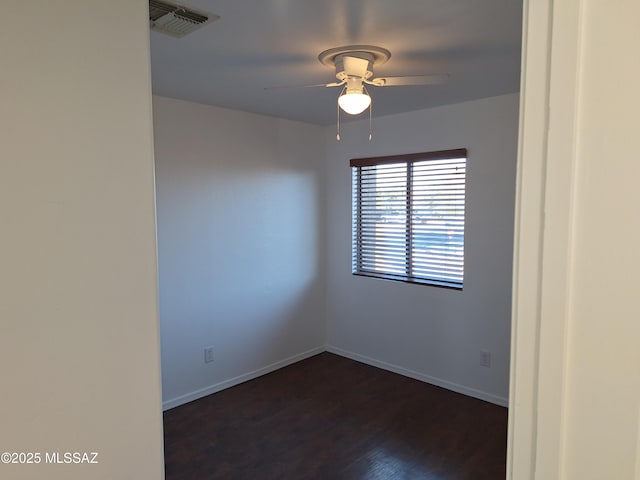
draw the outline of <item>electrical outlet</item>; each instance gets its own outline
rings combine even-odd
[[[491,353],[488,351],[481,351],[480,354],[480,365],[484,367],[490,367],[491,365]]]
[[[204,350],[204,362],[206,363],[210,363],[214,361],[213,350],[215,349],[212,347],[206,347]]]

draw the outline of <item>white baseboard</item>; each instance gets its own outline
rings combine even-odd
[[[498,405],[508,407],[508,398],[498,396],[424,374],[382,361],[341,349],[334,346],[328,345],[323,347],[318,347],[287,358],[256,370],[174,398],[163,402],[163,410],[167,410],[184,404],[256,378],[315,355],[326,351],[366,364],[373,366],[440,387]]]
[[[163,402],[163,410],[165,411],[170,409],[220,391],[256,378],[310,357],[325,351],[325,347],[317,347],[307,351],[287,358],[256,370],[215,384],[168,400]]]
[[[348,351],[343,350],[337,347],[326,345],[326,351],[363,363],[431,384],[440,387],[501,406],[508,407],[508,398],[498,396],[441,379],[427,375],[395,365]]]

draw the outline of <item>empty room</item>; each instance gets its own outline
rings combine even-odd
[[[250,4],[234,2],[192,2],[193,13],[210,19],[187,34],[172,32],[175,22],[164,22],[165,10],[159,8],[150,33],[153,100],[163,398],[167,478],[500,478],[505,476],[513,242],[518,123],[522,5],[509,1],[432,4],[425,2],[260,2]],[[396,188],[400,173],[372,173],[349,164],[353,158],[396,158],[401,166],[416,155],[413,186]],[[247,388],[252,400],[247,405],[239,391],[226,389],[293,364],[307,373],[293,374],[291,368],[266,376],[261,383],[289,374],[291,384]],[[355,205],[354,174],[378,180],[362,191],[378,191],[376,204],[355,220],[357,210],[372,204]],[[375,376],[378,368],[413,379],[408,385],[385,387]],[[337,103],[353,91],[369,98],[358,114],[350,113]],[[446,412],[430,402],[444,390],[452,392],[441,401],[458,407]],[[412,390],[418,381],[437,387],[420,395]],[[371,367],[368,374],[341,359],[349,359]],[[218,402],[232,394],[238,410]],[[317,390],[311,376],[334,393]],[[347,407],[350,396],[357,396],[358,408]],[[417,432],[405,430],[424,417]],[[461,394],[475,399],[458,406]],[[352,433],[348,437],[343,425],[354,424]],[[405,197],[413,197],[409,215]]]
[[[189,0],[180,6],[146,0],[31,0],[4,9],[0,74],[2,151],[0,162],[0,361],[4,368],[0,410],[0,478],[22,479],[383,479],[636,480],[640,474],[640,313],[635,296],[639,279],[638,166],[633,143],[637,135],[640,5],[634,1],[407,1]]]

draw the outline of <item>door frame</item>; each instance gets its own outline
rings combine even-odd
[[[580,34],[582,25],[581,0],[525,0],[523,7],[523,36],[514,255],[510,380],[510,401],[507,462],[507,480],[562,478],[562,466],[568,314],[571,291],[574,180],[575,176],[577,103],[579,90]]]

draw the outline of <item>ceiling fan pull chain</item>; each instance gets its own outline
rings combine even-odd
[[[340,107],[338,102],[336,103],[337,113],[337,129],[336,140],[339,141],[341,140],[340,133]],[[340,95],[342,95],[346,89],[346,85],[345,85],[342,90]]]
[[[371,141],[372,139],[372,104],[373,102],[372,101],[369,105],[369,135],[368,140]],[[369,95],[368,91],[363,87],[364,91]]]
[[[340,109],[338,105],[337,107],[337,131],[336,140],[339,141],[341,140],[340,133]]]

